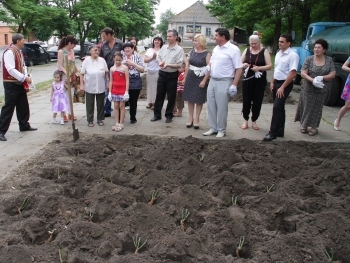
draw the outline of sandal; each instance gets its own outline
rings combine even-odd
[[[176,117],[182,117],[182,114],[174,113],[173,116]]]
[[[112,131],[116,131],[116,129],[119,125],[119,123],[115,123],[117,124],[114,126],[112,126]]]
[[[118,126],[117,124],[115,131],[119,132],[120,131],[123,129],[124,125],[123,124],[119,124]]]
[[[152,105],[151,110],[154,110],[154,106],[153,107]]]
[[[334,128],[336,131],[340,131],[340,128],[339,123],[337,118],[335,121],[334,119]],[[336,126],[336,123],[338,123],[338,126]]]
[[[95,126],[94,125],[93,122],[88,122],[88,126],[91,127]]]
[[[312,128],[310,132],[308,133],[310,136],[314,136],[318,134],[318,129],[314,128],[316,129]]]
[[[259,130],[259,128],[255,122],[252,122],[252,128],[255,130]]]
[[[153,104],[154,103],[150,103],[145,107],[148,108],[152,108]]]
[[[300,132],[304,134],[308,133],[307,128],[301,128]]]
[[[247,122],[244,122],[244,123],[241,127],[242,130],[245,130],[249,127],[248,126]]]
[[[105,123],[101,120],[98,120],[97,123],[99,126],[103,126],[104,124]]]

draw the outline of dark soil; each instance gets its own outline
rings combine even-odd
[[[70,142],[72,134],[65,134],[50,144],[37,156],[29,160],[1,184],[0,225],[1,240],[0,247],[0,263],[53,262],[81,263],[98,262],[116,263],[163,262],[256,262],[260,263],[281,262],[328,262],[323,249],[334,252],[334,261],[350,263],[350,219],[349,144],[294,142],[263,143],[249,140],[228,141],[202,140],[189,137],[184,139],[140,136],[104,136],[94,135],[82,136],[77,143]],[[148,240],[136,255],[132,239],[138,235],[142,242]],[[185,232],[179,227],[183,209],[188,210],[189,216],[184,222]],[[236,252],[239,239],[245,237],[239,260]],[[154,188],[159,192],[154,205],[148,206]],[[27,197],[28,202],[20,214],[18,210]],[[232,196],[238,197],[236,205],[232,204]]]

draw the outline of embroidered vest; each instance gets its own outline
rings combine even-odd
[[[20,51],[11,44],[5,51],[4,53],[5,55],[5,52],[12,51],[14,55],[15,61],[15,69],[22,73],[23,73],[23,63]],[[3,70],[3,81],[6,82],[19,82],[19,81],[9,74],[6,67],[4,59],[4,54],[2,60]]]

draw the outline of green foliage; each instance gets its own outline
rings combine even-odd
[[[168,9],[163,13],[161,13],[160,18],[160,24],[156,27],[157,29],[161,34],[164,39],[166,39],[168,27],[169,20],[176,14],[174,13],[173,13],[172,9]]]

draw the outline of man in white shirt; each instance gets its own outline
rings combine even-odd
[[[3,55],[3,84],[5,92],[5,104],[2,108],[0,118],[0,141],[8,141],[5,137],[6,132],[8,131],[15,108],[19,125],[19,131],[34,131],[38,129],[31,127],[28,121],[30,116],[29,105],[27,95],[27,86],[32,83],[31,78],[25,74],[25,63],[21,49],[23,49],[25,42],[24,35],[16,33],[12,37],[12,43],[5,51]]]
[[[274,74],[270,85],[270,89],[273,94],[274,103],[273,108],[273,112],[271,122],[270,130],[263,139],[263,141],[270,141],[274,140],[278,137],[284,137],[285,119],[285,102],[289,95],[293,87],[293,80],[296,75],[296,71],[298,67],[299,59],[299,55],[290,48],[292,40],[291,35],[287,34],[282,34],[279,39],[279,47],[280,49],[276,55],[275,59],[275,63]]]
[[[242,73],[242,63],[240,58],[241,56],[239,48],[229,42],[230,38],[229,31],[225,28],[219,28],[215,30],[215,38],[217,45],[214,49],[210,62],[210,76],[211,76],[207,91],[208,118],[209,122],[210,130],[202,134],[206,136],[217,134],[216,137],[220,138],[225,136],[226,132],[228,109],[228,103],[230,99],[230,96],[228,92],[231,88],[236,89],[239,80]]]

